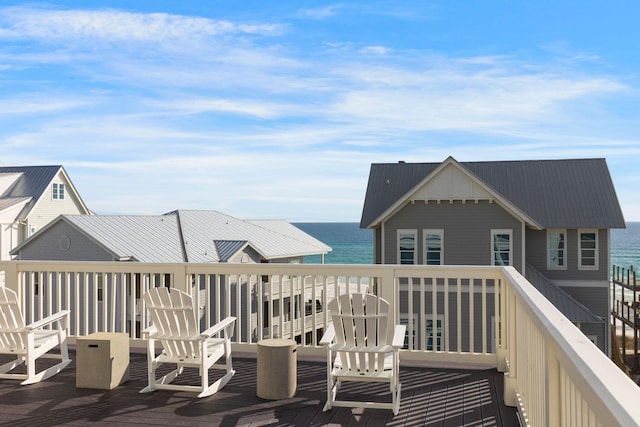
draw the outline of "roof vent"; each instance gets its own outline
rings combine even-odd
[[[403,160],[401,160],[397,163],[401,164],[405,164],[406,162]]]

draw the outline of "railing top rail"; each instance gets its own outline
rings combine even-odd
[[[588,402],[594,413],[607,414],[612,418],[618,420],[619,425],[640,425],[640,406],[638,402],[640,395],[640,388],[582,333],[547,299],[513,267],[504,267],[504,275],[516,292],[516,297],[522,300],[524,309],[529,311],[535,321],[539,322],[540,330],[545,332],[555,344],[558,357],[576,385],[582,390],[590,389],[598,398]]]

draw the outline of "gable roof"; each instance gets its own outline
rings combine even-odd
[[[220,255],[212,253],[213,241],[245,241],[266,259],[274,259],[321,254],[331,251],[330,247],[287,222],[283,220],[242,220],[216,211],[198,210],[179,210],[165,214],[168,216],[177,215],[182,233],[186,255],[189,262],[215,262],[220,261]]]
[[[49,185],[57,175],[61,172],[70,187],[68,191],[72,191],[85,211],[89,214],[89,210],[84,203],[75,189],[64,168],[60,165],[51,165],[47,166],[0,166],[0,178],[7,178],[2,183],[0,198],[8,200],[29,197],[32,199],[26,205],[17,219],[24,219],[42,196],[49,190]]]
[[[457,162],[450,157],[444,163],[451,162],[462,168],[504,202],[511,205],[529,219],[528,224],[545,228],[625,228],[624,219],[605,159],[582,159],[480,162]],[[386,218],[391,212],[393,206],[408,202],[409,195],[420,185],[424,184],[443,163],[406,163],[372,164],[360,225],[363,228],[370,228]]]
[[[172,263],[185,262],[176,219],[172,217],[156,216],[112,215],[61,215],[60,219],[72,225],[107,251],[113,254],[115,259],[131,260],[154,263]]]
[[[30,244],[60,221],[65,221],[112,255],[117,259],[156,263],[199,262],[199,263],[226,262],[239,251],[250,246],[266,259],[274,259],[321,254],[331,251],[330,247],[284,221],[245,221],[214,211],[185,211],[179,210],[162,215],[148,216],[124,215],[61,215],[16,248],[11,253],[16,256],[23,247]],[[270,227],[259,225],[269,223]]]

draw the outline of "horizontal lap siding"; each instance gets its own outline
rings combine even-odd
[[[435,202],[408,204],[385,223],[385,255],[386,263],[397,263],[397,229],[417,229],[418,249],[417,255],[419,263],[423,263],[424,253],[422,229],[444,229],[444,263],[448,265],[489,265],[491,258],[491,229],[511,229],[513,233],[513,261],[516,268],[521,270],[520,260],[522,259],[521,242],[521,223],[496,203],[481,202],[477,204],[473,202],[462,203],[458,201],[451,204],[447,201],[439,204]]]
[[[67,260],[88,261],[113,261],[113,255],[105,250],[76,229],[70,226],[65,221],[59,221],[43,233],[35,242],[35,244],[28,244],[23,247],[20,252],[20,259],[25,260],[59,260],[63,261]],[[64,250],[66,246],[64,241],[60,238],[68,242],[68,249]]]
[[[578,230],[574,229],[566,230],[566,240],[565,256],[567,268],[563,270],[557,269],[547,269],[547,230],[527,230],[526,242],[526,259],[529,264],[537,270],[541,272],[547,277],[552,280],[598,280],[607,281],[609,276],[609,235],[608,230],[604,229],[598,230],[598,261],[599,265],[598,270],[592,270],[578,269]]]

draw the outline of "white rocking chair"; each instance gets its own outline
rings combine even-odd
[[[399,411],[401,386],[399,380],[399,349],[403,346],[406,326],[396,325],[391,335],[388,326],[389,303],[383,299],[371,294],[355,293],[341,295],[328,304],[332,320],[319,344],[327,347],[327,401],[323,410],[327,411],[334,407],[360,407],[392,409],[395,416]],[[342,381],[389,382],[391,394],[391,403],[367,401],[335,400]]]
[[[15,292],[5,287],[0,287],[0,354],[15,355],[16,359],[0,366],[0,378],[7,379],[23,379],[21,385],[32,384],[44,380],[58,373],[70,363],[67,343],[69,310],[64,310],[27,325],[25,323]],[[49,358],[60,359],[60,362],[36,373],[36,362],[37,358]],[[26,364],[27,374],[15,373],[10,373],[15,367]],[[59,346],[59,354],[49,354],[49,351]]]
[[[148,347],[148,385],[140,393],[152,392],[158,389],[199,392],[198,397],[210,396],[224,387],[235,373],[232,366],[231,348],[230,339],[233,334],[235,323],[235,317],[229,317],[201,333],[199,329],[191,296],[179,290],[161,287],[149,290],[143,297],[150,316],[151,326],[142,332],[143,338],[147,339]],[[170,384],[178,375],[182,374],[185,367],[198,368],[201,379],[201,386]],[[176,364],[176,369],[156,380],[156,369],[164,363]],[[210,368],[226,370],[223,377],[209,386],[209,372]],[[155,341],[160,340],[163,349],[159,355],[155,354]],[[224,364],[215,364],[222,356],[226,357]]]

